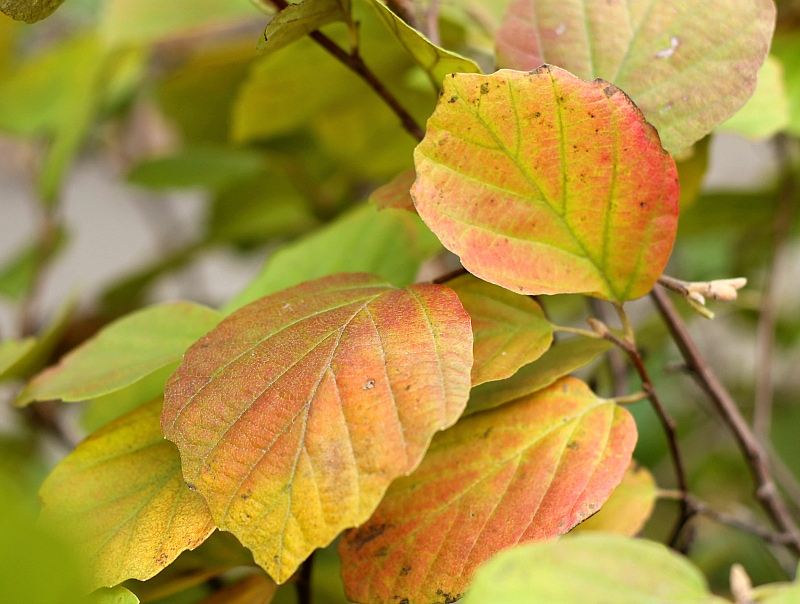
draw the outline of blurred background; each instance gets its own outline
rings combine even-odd
[[[256,0],[70,0],[51,17],[31,27],[0,16],[0,341],[40,334],[42,343],[29,371],[45,366],[119,316],[157,301],[186,299],[217,307],[225,305],[258,276],[270,255],[314,235],[361,206],[372,190],[413,166],[410,154],[416,142],[398,126],[396,119],[360,81],[306,39],[288,51],[260,58],[254,48],[270,15]],[[757,422],[776,453],[774,471],[795,512],[800,515],[800,311],[800,247],[797,243],[797,138],[800,134],[800,2],[781,2],[777,39],[752,101],[736,116],[679,160],[682,187],[680,232],[668,272],[686,281],[745,276],[750,282],[733,305],[714,304],[715,319],[701,318],[678,300],[698,344],[749,417],[757,407],[769,409]],[[646,298],[630,304],[647,365],[678,424],[694,494],[722,509],[765,524],[752,496],[752,483],[737,448],[704,397],[680,369],[679,356]],[[33,502],[38,485],[67,447],[126,409],[99,412],[89,404],[63,407],[58,433],[40,440],[31,430],[38,420],[10,408],[20,383],[0,382],[0,467]],[[727,590],[730,563],[742,562],[756,583],[782,580],[792,563],[782,552],[740,531],[701,518],[696,521],[690,554],[720,592]],[[372,13],[361,13],[364,52],[421,124],[434,108],[437,94],[396,44],[390,44]],[[492,36],[503,13],[504,1],[442,0],[440,28],[443,45],[475,59],[485,70],[492,70]],[[663,489],[675,486],[663,436],[651,409],[643,404],[633,407],[641,434],[636,459],[652,470]],[[581,325],[591,311],[582,297],[560,296],[542,303],[559,322]],[[602,396],[616,389],[613,360],[604,361],[584,373]],[[677,505],[664,500],[644,531],[649,537],[665,539]],[[454,258],[440,252],[422,264],[418,279],[430,279],[454,268]],[[321,586],[329,602],[343,602],[339,586]],[[628,391],[639,388],[636,377],[629,375]]]

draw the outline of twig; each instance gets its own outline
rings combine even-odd
[[[450,271],[432,280],[431,283],[438,284],[443,284],[457,277],[467,273],[466,268],[461,267]]]
[[[588,321],[596,333],[613,343],[626,353],[634,366],[642,383],[642,387],[658,417],[666,436],[678,488],[681,493],[688,493],[688,482],[684,464],[678,441],[675,422],[666,409],[656,391],[635,342],[620,338],[595,318]],[[680,511],[678,520],[674,528],[670,542],[674,544],[682,528],[691,517],[692,513],[684,497],[679,500]],[[624,313],[620,305],[618,312]]]
[[[312,585],[313,563],[314,554],[312,553],[301,565],[296,585],[298,600],[298,604],[312,604]]]
[[[406,23],[414,29],[420,30],[420,28],[416,18],[414,7],[412,0],[387,0],[386,4],[390,9]]]
[[[620,396],[615,396],[606,400],[612,401],[619,405],[625,405],[634,404],[649,398],[649,395],[646,391],[642,390],[632,394]]]
[[[441,44],[441,39],[439,29],[439,0],[430,0],[429,6],[426,15],[426,22],[427,36],[431,42],[437,46]]]
[[[750,522],[737,516],[716,510],[711,505],[688,493],[682,493],[678,491],[659,491],[659,497],[686,501],[693,513],[700,514],[718,522],[738,529],[756,536],[768,543],[780,545],[785,545],[791,542],[791,535],[784,533],[776,533],[766,528]]]
[[[629,370],[622,351],[619,348],[615,347],[609,350],[606,356],[611,376],[613,397],[619,397],[623,396],[628,392]],[[593,315],[597,317],[602,321],[607,324],[610,320],[608,305],[597,298],[589,297],[588,299]]]
[[[778,310],[778,277],[785,262],[786,251],[785,246],[791,224],[796,185],[791,165],[787,165],[785,174],[778,195],[778,203],[773,228],[773,243],[770,257],[767,262],[767,272],[760,307],[760,312],[756,335],[756,353],[755,390],[753,420],[753,429],[756,436],[760,441],[766,443],[770,434],[774,388],[772,376],[773,356],[775,340],[775,329]],[[779,138],[777,142],[784,164],[788,164],[785,146],[786,142]]]
[[[650,294],[686,362],[688,368],[700,386],[706,393],[733,434],[746,459],[756,485],[755,495],[775,526],[790,537],[786,544],[796,555],[800,555],[800,534],[777,489],[769,469],[765,450],[756,438],[731,397],[704,359],[692,340],[684,323],[672,305],[666,292],[657,284]]]
[[[424,137],[424,130],[419,126],[411,115],[406,111],[395,97],[380,81],[364,62],[356,50],[351,54],[345,51],[326,35],[317,30],[310,33],[310,37],[344,65],[359,76],[377,93],[399,118],[405,130],[416,139],[421,141]],[[278,10],[282,10],[288,6],[287,0],[269,0]]]

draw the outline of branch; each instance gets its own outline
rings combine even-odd
[[[714,508],[709,504],[690,494],[677,491],[659,491],[659,497],[679,500],[684,499],[693,513],[705,516],[715,521],[738,529],[758,537],[769,544],[785,545],[791,542],[791,536],[785,533],[776,533],[766,528],[734,515],[719,511]]]
[[[595,332],[602,337],[612,342],[627,354],[640,377],[642,383],[642,387],[658,417],[667,438],[669,450],[679,491],[685,496],[679,498],[680,512],[678,521],[673,531],[671,542],[674,543],[683,526],[691,517],[693,513],[687,502],[688,486],[684,462],[678,444],[675,421],[669,414],[659,397],[635,343],[629,339],[622,339],[610,330],[601,322],[595,319],[588,319],[590,324]],[[624,312],[619,306],[618,310],[624,317]]]
[[[352,54],[348,53],[340,47],[331,39],[317,29],[310,33],[310,37],[344,65],[359,76],[377,93],[399,118],[405,130],[419,142],[424,138],[424,130],[419,126],[411,115],[406,111],[395,97],[380,81],[364,62],[356,49]],[[288,6],[288,2],[284,0],[269,0],[277,10],[282,10]]]
[[[761,444],[756,438],[732,398],[701,355],[691,338],[685,325],[662,288],[656,285],[650,294],[655,304],[687,364],[687,368],[715,406],[734,436],[747,461],[756,486],[755,495],[776,527],[788,536],[787,545],[796,555],[800,555],[800,534],[780,495],[772,478],[767,462],[767,455]]]

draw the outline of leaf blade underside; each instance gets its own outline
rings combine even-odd
[[[642,110],[645,116],[658,130],[665,148],[672,153],[681,152],[706,135],[741,108],[754,91],[759,68],[766,58],[775,22],[775,5],[769,0],[632,0],[620,3],[600,3],[583,0],[514,0],[509,6],[496,39],[498,62],[501,67],[530,71],[545,63],[557,65],[586,80],[602,78],[623,89]]]

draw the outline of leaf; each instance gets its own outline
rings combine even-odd
[[[531,73],[501,71],[489,76],[457,74],[445,80],[443,93],[427,128],[426,136],[415,152],[417,179],[411,192],[420,216],[448,249],[459,255],[465,268],[482,279],[523,294],[584,293],[620,301],[644,296],[661,274],[671,251],[677,226],[679,192],[674,161],[661,147],[656,133],[624,93],[601,81],[583,82],[560,68],[545,66]]]
[[[28,337],[20,340],[11,339],[0,342],[0,380],[5,379],[5,373],[22,359],[32,350],[36,343],[36,339],[32,337]]]
[[[104,90],[103,71],[109,56],[96,36],[87,34],[70,37],[27,60],[0,82],[0,128],[21,136],[47,136],[49,141],[37,175],[39,191],[44,203],[52,205],[58,194],[62,179],[74,157],[78,152],[93,121]],[[75,69],[74,65],[80,65],[81,69]]]
[[[372,203],[380,210],[391,209],[400,209],[416,213],[416,209],[413,200],[410,195],[410,190],[416,177],[416,172],[412,169],[400,173],[388,183],[378,188],[370,195],[369,200]]]
[[[436,437],[420,467],[413,474],[395,481],[368,523],[346,533],[340,545],[348,599],[367,604],[405,601],[409,604],[450,603],[462,597],[477,566],[499,551],[521,542],[551,538],[566,532],[599,508],[622,478],[636,442],[636,425],[627,410],[596,397],[581,381],[567,377],[547,389],[510,405],[463,419],[455,427]]]
[[[783,77],[783,69],[780,61],[773,56],[768,56],[758,73],[758,80],[754,93],[742,108],[734,115],[719,126],[718,131],[732,132],[753,140],[761,140],[769,138],[786,128],[790,122],[789,103]]]
[[[36,522],[35,509],[29,505],[27,498],[20,490],[19,472],[7,474],[0,469],[0,561],[0,602],[9,603],[62,604],[79,600],[75,595],[86,593],[85,571],[72,545],[59,534]]]
[[[16,20],[34,23],[51,15],[65,0],[0,0],[0,9],[2,12]]]
[[[800,585],[796,582],[792,583],[786,582],[774,583],[759,586],[754,589],[752,593],[752,601],[761,604],[793,604],[800,600]]]
[[[269,604],[273,599],[277,586],[272,580],[262,574],[251,574],[202,600],[199,604]]]
[[[89,596],[87,604],[139,604],[140,600],[134,593],[122,586],[117,586],[112,588],[103,588],[94,592]]]
[[[474,363],[472,369],[472,387],[487,382],[508,378],[521,367],[537,359],[549,349],[552,342],[553,329],[537,302],[526,296],[522,296],[482,281],[470,275],[463,275],[445,283],[457,293],[472,322]]]
[[[515,604],[525,602],[579,602],[583,604],[643,604],[723,604],[727,601],[712,595],[701,572],[685,558],[654,542],[614,535],[598,533],[567,537],[558,541],[530,544],[502,553],[481,568],[463,604]]]
[[[784,75],[786,91],[789,103],[790,121],[787,131],[796,136],[800,136],[800,39],[792,32],[782,33],[778,32],[772,42],[772,52],[782,65]]]
[[[431,41],[396,15],[385,5],[378,0],[368,0],[377,12],[385,26],[389,29],[415,63],[426,72],[435,90],[438,91],[445,76],[454,72],[471,73],[481,73],[479,66],[472,60],[438,46]]]
[[[709,156],[710,136],[699,141],[688,151],[686,155],[676,162],[680,185],[679,205],[682,210],[693,204],[700,195],[704,179],[708,168]]]
[[[55,366],[49,368],[34,378],[20,396],[16,404],[22,406],[36,400],[59,399],[70,402],[94,398],[113,392],[131,384],[165,366],[178,360],[189,345],[211,329],[222,317],[216,311],[188,302],[175,302],[150,307],[128,315],[107,326],[94,337],[69,353]]]
[[[265,160],[261,154],[252,150],[204,146],[185,149],[177,155],[146,160],[136,165],[127,176],[128,180],[133,183],[156,190],[186,187],[203,187],[213,190],[220,190],[237,181],[254,175],[261,171]]]
[[[13,363],[10,355],[3,360],[7,363],[0,374],[0,379],[5,380],[15,379],[26,380],[39,371],[47,364],[54,350],[61,340],[69,325],[78,300],[71,296],[63,301],[56,314],[35,338],[33,346],[25,345],[24,355],[13,354]],[[17,354],[23,351],[18,345],[14,345]]]
[[[220,528],[234,533],[254,554],[255,560],[279,583],[286,581],[313,549],[328,544],[342,529],[365,522],[381,498],[391,480],[416,468],[434,432],[454,424],[466,404],[472,360],[472,337],[468,318],[454,292],[443,286],[417,285],[401,291],[372,275],[347,273],[312,281],[261,299],[237,311],[190,348],[166,387],[163,434],[179,446],[185,479],[204,495]]]
[[[496,40],[499,66],[528,71],[546,63],[557,65],[585,80],[603,78],[626,92],[658,131],[664,146],[670,153],[680,152],[709,133],[743,106],[755,89],[758,70],[767,55],[775,21],[775,6],[771,0],[636,0],[612,4],[578,0],[512,0]]]
[[[600,510],[595,514],[574,528],[571,534],[587,531],[604,531],[633,537],[640,532],[651,515],[655,506],[658,494],[657,486],[652,475],[646,468],[638,466],[634,461],[626,471],[622,481],[616,488]]]
[[[559,342],[550,348],[540,359],[523,367],[510,378],[500,381],[486,383],[472,389],[465,415],[493,408],[525,397],[550,386],[559,379],[587,365],[606,352],[613,345],[608,340],[600,339],[574,338],[569,340]]]
[[[80,420],[80,425],[87,433],[91,433],[112,421],[128,413],[138,407],[157,398],[163,397],[165,383],[171,374],[177,367],[177,361],[154,372],[123,388],[91,400],[82,409]]]
[[[225,311],[230,312],[261,297],[308,280],[340,272],[368,272],[379,275],[394,285],[403,286],[412,283],[423,261],[436,253],[440,248],[438,240],[417,217],[402,211],[391,210],[379,212],[371,205],[365,205],[347,213],[325,227],[274,253],[256,278],[226,306]]]
[[[194,54],[178,71],[171,73],[169,77],[159,82],[158,91],[159,104],[166,116],[178,126],[186,141],[190,143],[228,145],[234,103],[255,56],[250,38],[239,44],[212,45],[210,49]],[[159,0],[153,0],[157,10],[162,12],[164,4]],[[236,2],[223,1],[228,6],[234,6]]]
[[[98,30],[109,46],[119,46],[154,43],[162,39],[188,32],[196,35],[203,28],[212,28],[222,22],[242,18],[257,16],[257,12],[249,2],[242,0],[172,0],[168,3],[158,0],[111,0],[103,4]]]
[[[258,51],[265,54],[277,51],[289,45],[310,33],[328,24],[339,21],[351,22],[350,11],[350,0],[304,0],[296,4],[290,4],[271,19],[265,30],[262,38],[257,45]]]
[[[270,169],[250,178],[239,182],[218,193],[214,199],[208,225],[208,237],[214,241],[223,241],[247,244],[259,243],[280,237],[286,238],[304,233],[319,225],[319,220],[315,217],[308,201],[295,187],[283,169]]]
[[[35,241],[27,244],[12,257],[4,266],[0,267],[0,295],[14,301],[19,301],[31,290],[41,269],[57,255],[63,247],[66,238],[63,229],[57,229],[52,236],[52,240],[46,243],[42,241]]]
[[[131,578],[147,580],[169,564],[185,549],[194,549],[208,537],[215,527],[206,503],[200,495],[189,490],[182,479],[180,459],[173,445],[163,439],[159,424],[161,401],[157,400],[130,413],[90,436],[58,464],[42,486],[40,494],[43,503],[42,520],[47,526],[62,526],[68,529],[92,567],[92,587],[113,586]]]
[[[240,544],[232,534],[216,530],[200,546],[193,550],[187,550],[180,554],[177,559],[157,575],[145,582],[129,583],[131,588],[143,602],[152,602],[182,592],[221,575],[234,568],[255,567],[251,553]]]

